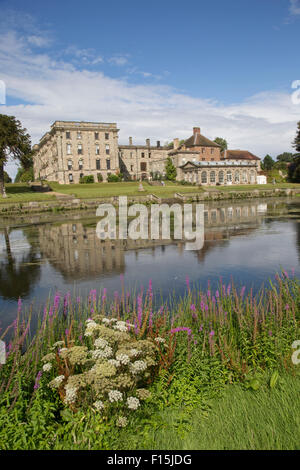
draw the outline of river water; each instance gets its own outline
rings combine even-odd
[[[237,286],[253,287],[255,291],[282,268],[300,277],[300,198],[293,198],[259,199],[237,202],[221,201],[205,205],[205,240],[203,248],[197,251],[187,251],[183,242],[174,241],[116,240],[102,241],[97,238],[95,228],[98,220],[93,212],[82,211],[77,213],[29,215],[10,218],[1,216],[0,225],[0,328],[5,328],[16,316],[18,297],[28,308],[31,304],[36,311],[40,309],[52,292],[60,291],[63,295],[70,291],[84,296],[92,289],[107,288],[107,293],[113,295],[114,291],[120,290],[120,275],[124,276],[125,285],[127,289],[145,287],[151,278],[155,291],[166,297],[171,294],[181,295],[186,288],[186,277],[193,283],[206,287],[208,279],[215,285],[220,277],[228,284],[232,279]]]

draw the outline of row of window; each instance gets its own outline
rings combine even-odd
[[[205,184],[206,183],[208,182],[208,175],[206,171],[202,171],[201,174],[201,183]],[[216,172],[212,170],[209,174],[209,182],[211,183],[215,183],[216,181]],[[220,183],[224,183],[224,179],[225,175],[223,171],[218,172],[218,182]],[[228,182],[232,182],[232,173],[229,169],[226,173],[226,181]],[[247,181],[248,183],[248,176],[246,171],[243,171],[242,176],[242,182],[246,183]],[[240,182],[240,174],[239,172],[235,172],[234,177],[234,182],[236,183]],[[254,174],[251,174],[250,178],[252,179],[254,178]],[[189,174],[189,179],[191,179],[193,174]],[[186,176],[186,180],[188,178],[187,174]]]
[[[82,155],[83,153],[83,148],[82,144],[77,144],[77,153],[78,155]],[[71,155],[72,153],[72,146],[71,144],[67,144],[67,155]],[[100,155],[100,146],[101,145],[97,144],[95,146],[95,155]],[[108,156],[110,153],[110,148],[108,144],[106,144],[105,147],[105,152]]]
[[[72,160],[68,160],[68,171],[73,170],[73,164]],[[99,170],[101,169],[101,163],[100,159],[97,159],[96,162],[96,169]],[[110,159],[106,159],[106,169],[110,169],[111,168],[111,164]],[[79,160],[78,165],[78,169],[81,170],[83,169],[83,160]]]
[[[71,139],[71,133],[70,131],[66,131],[66,139]],[[82,137],[82,133],[81,131],[77,131],[77,139],[81,139]],[[94,134],[95,140],[99,140],[99,132],[94,132]],[[109,140],[110,135],[108,134],[110,133],[105,133],[105,140]]]

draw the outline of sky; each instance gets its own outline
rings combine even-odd
[[[192,127],[197,126],[206,137],[213,139],[218,136],[227,139],[230,148],[249,150],[262,159],[268,152],[274,158],[283,151],[292,151],[291,143],[295,136],[297,123],[300,119],[300,99],[292,99],[293,94],[300,92],[300,0],[150,0],[117,0],[110,2],[99,0],[71,0],[44,2],[33,0],[0,0],[0,79],[6,88],[6,102],[1,104],[0,89],[0,113],[16,116],[29,131],[34,145],[56,120],[115,122],[119,125],[119,143],[127,143],[129,135],[133,137],[134,143],[141,144],[148,138],[165,142],[177,137],[184,140],[192,134]],[[16,172],[16,164],[10,161],[6,169],[12,177]]]

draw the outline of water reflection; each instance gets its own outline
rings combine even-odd
[[[47,298],[50,289],[58,289],[64,292],[72,288],[75,281],[76,286],[86,290],[104,285],[112,292],[119,288],[119,274],[125,274],[129,287],[137,283],[146,283],[152,277],[154,286],[162,290],[163,295],[167,295],[174,288],[178,294],[183,292],[186,274],[194,282],[206,282],[208,278],[216,279],[220,276],[230,279],[231,275],[239,281],[251,285],[258,285],[269,276],[273,276],[280,267],[295,267],[299,272],[300,250],[300,199],[286,201],[278,199],[235,202],[217,202],[208,204],[205,208],[205,239],[203,249],[196,251],[186,251],[184,242],[175,240],[101,240],[96,236],[95,227],[97,221],[93,214],[81,213],[56,216],[62,219],[49,220],[49,215],[23,217],[22,221],[2,220],[0,228],[0,317],[15,315],[17,298],[22,297],[30,302],[36,297],[42,304]]]

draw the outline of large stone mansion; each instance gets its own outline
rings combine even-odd
[[[202,135],[199,127],[194,127],[192,136],[180,144],[178,138],[174,138],[172,148],[161,145],[158,140],[155,146],[150,144],[150,139],[146,139],[145,145],[134,145],[131,136],[127,145],[118,144],[118,129],[116,123],[77,122],[55,121],[52,125],[50,131],[46,133],[34,147],[34,174],[36,179],[54,181],[64,184],[78,183],[83,176],[92,175],[95,181],[107,181],[109,174],[122,174],[125,180],[141,180],[154,178],[159,175],[164,176],[167,156],[171,158],[177,169],[177,179],[204,185],[257,183],[260,170],[260,159],[248,151],[236,150],[227,150],[223,153],[220,146]]]

